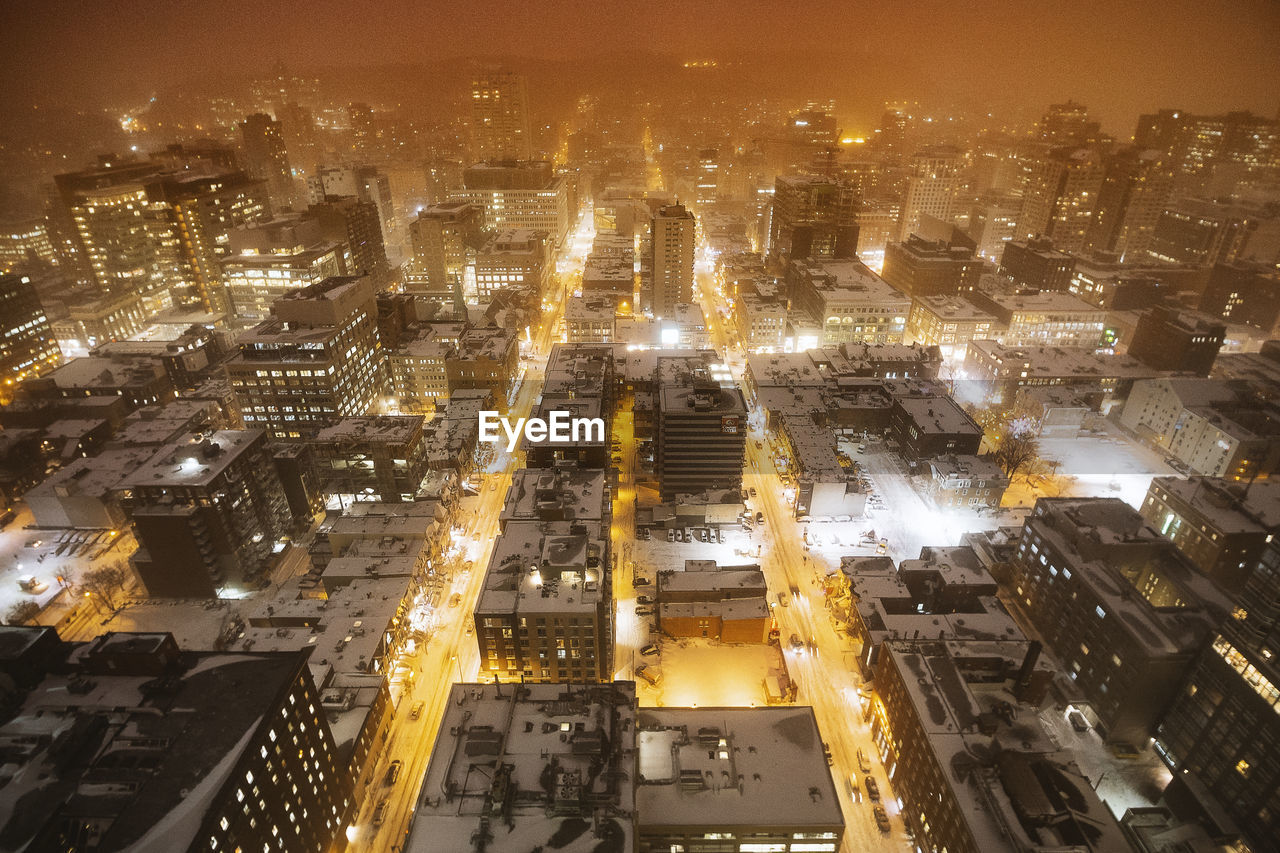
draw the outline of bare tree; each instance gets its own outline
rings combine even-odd
[[[1005,423],[1000,427],[993,456],[1004,472],[1011,480],[1018,475],[1032,469],[1039,458],[1039,447],[1034,424],[1027,418],[1015,418]]]
[[[122,592],[129,576],[125,569],[119,564],[112,564],[91,570],[84,575],[82,585],[93,594],[98,595],[113,613],[117,608],[117,595]]]
[[[5,625],[18,626],[25,625],[37,617],[41,611],[41,607],[34,601],[28,600],[15,603],[5,612]]]

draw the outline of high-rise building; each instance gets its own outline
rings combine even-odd
[[[413,256],[405,275],[406,292],[434,295],[454,306],[461,307],[466,299],[476,301],[476,291],[474,266],[476,253],[487,237],[484,205],[465,201],[446,201],[423,210],[409,227]]]
[[[1086,235],[1086,246],[1090,251],[1114,254],[1122,259],[1144,258],[1152,239],[1157,221],[1170,199],[1173,189],[1172,171],[1157,151],[1129,148],[1110,155],[1105,162],[1105,176],[1101,186],[1093,221]]]
[[[131,560],[150,596],[213,599],[223,591],[242,592],[256,589],[281,537],[288,532],[292,518],[284,488],[277,474],[263,430],[222,430],[183,438],[166,446],[125,480],[131,493],[131,513],[140,547]]]
[[[1051,241],[1046,238],[1033,238],[1022,241],[1011,241],[1005,244],[1000,257],[1000,274],[1017,287],[1036,290],[1069,292],[1076,261],[1072,255],[1053,249]]]
[[[472,108],[472,125],[476,157],[480,160],[528,160],[532,158],[532,143],[528,111],[526,79],[523,75],[505,70],[491,70],[474,75],[471,86]]]
[[[694,204],[700,215],[704,215],[713,211],[720,192],[720,173],[719,150],[713,147],[698,150],[698,158]]]
[[[827,259],[850,259],[856,257],[858,242],[857,216],[860,201],[853,185],[828,177],[797,175],[776,178],[770,218],[768,249],[769,254],[782,260],[814,258]]]
[[[327,850],[345,841],[340,834],[352,803],[350,748],[337,742],[313,676],[312,648],[277,652],[249,651],[217,652],[181,649],[169,633],[104,633],[88,644],[59,644],[53,628],[6,628],[10,631],[52,634],[52,649],[39,640],[12,636],[29,676],[23,690],[12,693],[13,709],[0,729],[0,739],[26,745],[7,757],[16,774],[39,773],[47,783],[0,804],[0,824],[16,850],[259,851],[264,849]],[[63,759],[68,737],[80,743],[75,762]],[[110,725],[106,725],[105,708],[94,696],[110,696]],[[59,735],[50,737],[49,722],[57,720]]]
[[[1037,124],[1038,134],[1041,142],[1054,146],[1080,146],[1090,144],[1097,141],[1100,128],[1100,123],[1089,120],[1087,106],[1069,100],[1064,103],[1050,105]]]
[[[955,205],[960,183],[960,170],[963,163],[963,155],[959,149],[947,145],[920,150],[912,157],[906,191],[901,212],[899,240],[905,240],[911,235],[917,233],[923,216],[931,216],[943,222],[950,222],[955,211]]]
[[[1201,652],[1185,683],[1179,686],[1155,735],[1155,750],[1172,771],[1175,789],[1191,777],[1204,797],[1212,797],[1260,850],[1274,845],[1280,808],[1280,661],[1275,653],[1280,646],[1280,542],[1272,542],[1253,568],[1242,590],[1237,593],[1234,617],[1222,620],[1208,647]]]
[[[267,429],[274,438],[297,440],[311,437],[317,430],[341,417],[365,415],[381,393],[384,376],[382,350],[378,335],[375,293],[367,277],[333,277],[278,298],[271,306],[271,317],[240,336],[238,353],[227,362],[227,372],[247,427]]]
[[[229,304],[236,322],[247,324],[265,320],[270,314],[272,304],[287,293],[345,272],[347,249],[345,244],[326,240],[318,219],[293,215],[231,231],[228,243],[230,254],[223,258],[221,264]]]
[[[1154,114],[1140,116],[1135,136],[1135,145],[1158,150],[1174,172],[1175,187],[1181,193],[1209,194],[1215,196],[1230,196],[1239,182],[1274,179],[1280,168],[1280,121],[1244,112],[1233,112],[1220,115],[1193,115],[1181,110],[1166,109]]]
[[[1165,263],[1209,265],[1247,260],[1263,262],[1280,260],[1280,215],[1266,207],[1234,203],[1229,200],[1215,200],[1200,198],[1183,198],[1168,205],[1158,216],[1147,250],[1148,257]]]
[[[8,400],[12,396],[15,386],[29,377],[36,377],[57,366],[61,356],[47,317],[34,286],[28,276],[0,275],[0,382],[0,401]]]
[[[338,244],[344,247],[345,257],[342,265],[344,274],[369,276],[376,290],[382,291],[392,284],[392,271],[388,260],[377,208],[374,203],[349,196],[328,196],[326,201],[311,204],[305,215],[318,221],[324,242]]]
[[[389,177],[379,168],[369,165],[350,165],[334,166],[320,165],[306,179],[307,201],[312,205],[322,203],[332,196],[354,197],[376,205],[384,243],[390,245],[398,242],[401,224],[393,202]]]
[[[652,293],[649,301],[655,316],[668,316],[674,313],[676,303],[689,303],[693,301],[694,265],[696,237],[696,221],[692,213],[683,206],[677,204],[662,207],[653,216],[651,222],[652,274]]]
[[[747,423],[745,402],[741,392],[732,382],[706,375],[692,375],[686,384],[667,384],[659,389],[657,396],[656,468],[663,500],[674,500],[676,495],[690,495],[718,489],[730,489],[736,492],[741,486]]]
[[[1099,155],[1089,148],[1058,148],[1035,159],[1024,198],[1019,221],[1018,235],[1020,239],[1036,236],[1047,236],[1059,250],[1076,253],[1084,248],[1088,231],[1093,219],[1102,185],[1104,173]]]
[[[1237,263],[1221,263],[1214,266],[1201,296],[1199,310],[1233,323],[1245,323],[1269,331],[1280,321],[1280,274],[1259,264]]]
[[[272,200],[278,206],[288,206],[293,203],[296,194],[290,162],[285,143],[282,123],[263,113],[255,113],[245,118],[240,125],[244,154],[245,168],[252,177],[267,181]]]

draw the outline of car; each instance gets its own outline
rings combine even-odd
[[[823,747],[824,755],[828,766],[834,766],[834,758],[829,744],[824,742]]]
[[[753,487],[749,487],[749,496],[753,498],[757,496],[757,490]]]
[[[611,460],[613,464],[618,465],[622,464],[622,459],[619,455],[614,455]]]
[[[455,608],[459,606],[462,601],[462,597],[460,593],[454,593],[450,598],[447,605],[451,608]]]
[[[878,828],[883,833],[888,835],[891,831],[891,826],[887,814],[882,806],[876,804],[873,809],[874,818]]]
[[[764,517],[762,511],[757,511],[755,515],[755,520],[757,525],[764,524]]]
[[[798,651],[803,649],[805,644],[798,634],[792,633],[789,639],[789,643],[793,650],[797,650]]]
[[[654,597],[644,594],[639,594],[641,595],[637,595],[637,603],[643,605],[650,605],[654,603]]]
[[[635,612],[637,616],[648,616],[653,615],[654,609],[648,606],[636,606]]]
[[[859,444],[857,448],[857,453],[861,453],[865,452],[867,448],[865,444]]]
[[[651,584],[650,579],[646,577],[641,575],[637,575],[633,580],[633,586],[647,586]]]
[[[760,440],[756,440],[754,445],[758,448],[756,449],[761,449],[763,448],[763,444]]]
[[[871,775],[866,775],[864,781],[865,788],[869,799],[873,802],[880,802],[880,794],[876,780]]]
[[[858,803],[863,802],[863,795],[857,775],[855,773],[850,775],[848,782],[851,798],[853,802]]]
[[[413,705],[410,711],[409,718],[414,721],[418,720],[421,716],[425,702],[420,700]]]
[[[464,634],[469,637],[474,634],[474,624],[470,621],[468,621],[465,626]]]
[[[644,646],[640,649],[640,654],[643,656],[652,656],[661,654],[658,646],[652,643]]]
[[[864,773],[870,772],[871,766],[862,749],[857,749],[857,760],[860,770]]]
[[[373,814],[372,821],[375,826],[379,826],[384,822],[389,806],[389,802],[387,798],[383,798],[378,803]]]
[[[643,663],[636,666],[634,670],[636,676],[640,677],[651,685],[656,686],[662,682],[661,673],[647,665]]]
[[[402,767],[402,761],[398,759],[392,761],[384,778],[384,785],[387,786],[393,785],[397,780]]]
[[[877,555],[883,555],[887,553],[887,549],[888,543],[887,539],[881,539],[877,546]]]
[[[788,593],[784,592],[779,592],[777,595],[777,599],[779,604],[784,607],[788,607],[790,603]]]
[[[697,532],[697,537],[699,541],[705,543],[709,542],[709,531],[705,528],[699,528]]]
[[[1089,731],[1090,726],[1087,720],[1081,712],[1073,709],[1067,715],[1068,720],[1074,730],[1081,733]]]
[[[650,528],[645,527],[637,528],[636,535],[637,539],[644,540],[650,540],[651,536]]]
[[[675,542],[675,529],[667,529],[667,542]]]
[[[16,519],[16,513],[11,509],[4,512],[0,517],[0,530],[4,529]]]
[[[718,544],[724,544],[724,533],[722,529],[717,528],[715,532],[716,540]]]

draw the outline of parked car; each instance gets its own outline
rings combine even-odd
[[[1067,718],[1074,730],[1081,733],[1089,731],[1090,726],[1087,720],[1081,712],[1073,709],[1068,713]]]
[[[650,528],[644,527],[639,527],[636,531],[636,538],[642,540],[649,540],[651,537],[651,533]]]
[[[667,529],[667,542],[675,542],[675,529]]]
[[[418,720],[421,716],[424,706],[424,701],[418,701],[412,706],[409,717],[414,721]]]
[[[649,606],[638,606],[635,610],[636,616],[652,616],[655,610]]]
[[[654,597],[644,594],[637,595],[637,603],[643,605],[649,605],[654,604]]]
[[[857,760],[860,770],[864,773],[869,773],[871,769],[871,766],[865,754],[862,749],[857,749]]]
[[[888,835],[891,831],[891,826],[887,814],[882,806],[876,804],[873,809],[874,818],[878,828],[883,833]]]
[[[448,602],[448,607],[453,608],[458,607],[462,601],[462,597],[460,593],[454,593],[450,598]]]
[[[834,758],[829,744],[824,741],[823,748],[824,756],[829,767],[830,766],[834,765]]]
[[[880,794],[876,780],[872,776],[868,775],[864,778],[864,782],[868,797],[873,802],[880,802]]]
[[[651,685],[656,686],[661,682],[661,673],[653,669],[647,664],[642,663],[634,668],[635,675],[643,679]]]
[[[757,496],[757,491],[754,487],[750,487],[749,490],[749,496],[753,498]]]
[[[394,784],[397,780],[402,767],[402,761],[398,759],[392,761],[384,778],[384,785],[389,786]]]
[[[11,509],[4,512],[0,517],[0,530],[4,529],[16,519],[16,513]]]
[[[380,826],[384,821],[389,806],[389,802],[387,798],[383,798],[379,802],[372,817],[372,821],[375,826]]]
[[[650,579],[646,577],[641,575],[637,575],[633,580],[633,586],[647,586],[651,584]]]
[[[715,536],[717,544],[724,544],[724,533],[722,529],[718,528],[715,531]]]
[[[756,524],[763,524],[764,520],[763,512],[757,510],[755,517]]]
[[[652,656],[661,654],[658,646],[654,644],[647,644],[640,649],[640,654],[643,656]]]

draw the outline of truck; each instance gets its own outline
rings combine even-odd
[[[775,705],[784,704],[786,700],[786,695],[782,687],[780,679],[776,676],[772,675],[763,678],[763,685],[767,705]]]

